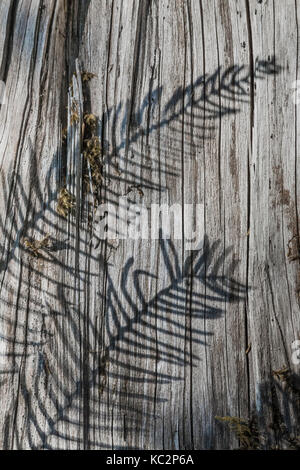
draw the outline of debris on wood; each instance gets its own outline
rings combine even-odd
[[[286,381],[288,377],[290,372],[289,368],[284,366],[282,369],[278,370],[273,370],[272,373],[274,376],[282,382]]]
[[[96,136],[94,136],[89,139],[85,140],[84,145],[84,149],[83,154],[89,163],[91,167],[92,176],[93,182],[97,185],[101,184],[102,178],[102,166],[100,158],[101,154],[101,146],[99,138]]]
[[[84,115],[84,121],[90,128],[91,132],[94,132],[96,129],[97,123],[97,119],[95,115],[93,114],[88,114],[88,113]]]
[[[46,235],[42,240],[38,240],[32,239],[30,240],[27,238],[24,239],[24,245],[26,249],[30,251],[33,256],[38,257],[39,257],[40,253],[40,250],[43,249],[49,248],[49,241],[50,235]]]
[[[235,434],[237,438],[240,442],[240,448],[249,450],[253,449],[257,449],[259,444],[259,440],[258,433],[255,426],[247,420],[242,419],[237,417],[232,417],[228,416],[222,417],[216,416],[215,419],[229,426],[230,430]]]
[[[84,70],[81,74],[82,82],[84,83],[88,82],[93,78],[97,77],[97,75],[93,73],[85,71]]]
[[[79,122],[79,118],[78,105],[75,100],[74,102],[73,100],[71,108],[71,118],[70,120],[72,126],[75,123]]]
[[[62,188],[59,193],[57,206],[57,210],[58,214],[65,218],[67,218],[67,217],[70,212],[75,206],[75,198],[66,188]]]
[[[124,196],[127,196],[131,191],[136,190],[142,198],[144,195],[144,193],[142,189],[141,190],[141,185],[131,185],[127,190]]]
[[[245,352],[246,356],[247,355],[250,353],[252,346],[252,344],[250,343],[247,348]]]
[[[101,185],[103,177],[102,176],[101,145],[99,137],[95,135],[96,130],[97,126],[97,118],[94,114],[90,113],[86,113],[84,116],[83,137],[83,156],[90,166],[92,183],[94,192],[97,193],[97,188]]]

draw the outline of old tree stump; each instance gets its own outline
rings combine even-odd
[[[6,449],[165,449],[299,448],[299,362],[296,349],[300,338],[299,203],[299,167],[297,163],[300,123],[296,87],[299,74],[299,0],[208,0],[48,0],[5,0],[0,3],[0,80],[6,85],[0,111],[1,192],[0,329],[0,448]],[[178,226],[186,231],[185,204],[202,205],[204,212],[194,212],[193,221],[205,235],[197,250],[188,250],[181,239],[100,238],[103,215],[99,209],[106,202],[117,208],[121,197],[133,204],[179,204],[182,211]]]

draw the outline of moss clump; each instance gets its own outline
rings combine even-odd
[[[228,416],[222,417],[216,417],[217,420],[227,425],[239,440],[241,449],[269,449],[273,450],[282,449],[300,450],[300,444],[299,427],[297,423],[292,433],[288,427],[285,419],[280,410],[276,389],[279,386],[281,396],[285,394],[288,401],[293,404],[295,412],[295,417],[299,418],[300,402],[300,381],[299,376],[293,373],[289,367],[284,366],[280,369],[272,371],[272,375],[268,381],[260,384],[261,391],[264,391],[263,396],[265,397],[263,401],[264,411],[272,420],[268,425],[265,423],[256,424],[256,417],[252,416],[251,420]]]
[[[58,196],[57,209],[58,214],[65,218],[67,218],[67,217],[70,212],[75,206],[75,198],[66,188],[62,188],[60,191]]]
[[[102,151],[99,137],[96,135],[97,125],[97,117],[93,114],[88,114],[88,113],[84,115],[83,136],[83,156],[85,160],[89,165],[90,167],[93,191],[95,195],[97,193],[102,181],[102,160],[101,155]],[[85,178],[88,182],[89,179],[89,172],[88,170]]]
[[[90,131],[92,134],[96,131],[97,123],[97,119],[95,115],[93,114],[88,114],[88,113],[84,115],[84,123],[89,127]]]
[[[79,122],[79,116],[78,105],[76,101],[75,100],[72,102],[71,109],[71,115],[70,122],[71,126],[75,123]]]
[[[96,75],[90,72],[85,71],[84,70],[81,74],[82,81],[83,83],[88,82],[93,78],[97,76]]]
[[[62,129],[62,143],[65,143],[66,141],[68,132],[67,127],[66,127]]]
[[[101,184],[102,178],[102,165],[100,157],[101,155],[101,147],[99,138],[96,136],[94,136],[89,139],[85,141],[85,146],[83,154],[89,163],[91,168],[92,179],[93,183],[94,189]]]
[[[33,256],[38,257],[39,257],[41,248],[42,249],[49,248],[49,241],[50,236],[46,235],[42,240],[38,240],[32,239],[30,240],[27,238],[24,239],[24,244],[25,248],[29,250]]]
[[[215,419],[229,426],[230,430],[234,433],[236,437],[240,442],[240,448],[250,450],[259,448],[259,442],[258,433],[254,424],[244,419],[236,417],[224,416],[226,417],[218,417],[218,415]]]

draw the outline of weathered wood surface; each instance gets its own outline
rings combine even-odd
[[[173,0],[79,1],[5,0],[0,3],[0,79],[6,83],[6,103],[0,107],[1,216],[0,313],[1,317],[0,446],[4,449],[169,449],[236,448],[240,443],[215,416],[233,416],[255,420],[265,448],[288,446],[286,437],[299,434],[299,393],[271,372],[287,366],[297,375],[300,367],[291,362],[291,343],[300,337],[299,300],[300,281],[299,264],[299,250],[298,111],[293,99],[292,83],[298,79],[299,43],[299,1]],[[204,203],[205,244],[200,251],[187,252],[181,240],[123,240],[105,243],[98,241],[99,214],[95,208],[96,200],[116,202],[127,193],[130,200],[145,204]],[[92,112],[98,119],[96,132],[102,143],[103,180],[96,196],[84,188],[91,172],[82,155],[83,114]],[[57,213],[57,198],[64,183],[76,199],[76,206],[65,219]],[[23,240],[40,240],[50,234],[51,247],[35,257]],[[82,84],[80,70],[98,75]],[[71,123],[73,100],[77,103],[78,120]],[[67,142],[62,146],[62,129],[67,126]]]

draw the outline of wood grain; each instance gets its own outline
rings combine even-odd
[[[106,0],[73,1],[9,0],[0,3],[0,80],[5,81],[7,102],[0,107],[0,160],[1,164],[0,225],[1,234],[0,287],[0,447],[4,449],[229,449],[240,447],[238,439],[216,416],[240,417],[255,426],[262,448],[289,448],[299,433],[299,365],[292,364],[292,342],[300,338],[299,302],[300,282],[299,260],[298,115],[292,88],[299,75],[299,6],[297,1],[191,0]],[[101,204],[109,202],[114,208],[125,195],[129,204],[204,204],[204,220],[194,221],[204,225],[205,240],[200,250],[188,251],[181,240],[100,240]],[[101,184],[95,185],[91,163],[84,155],[88,130],[84,115],[92,113],[97,119],[95,134],[101,142]],[[65,218],[56,211],[60,192],[65,187],[75,199]],[[35,254],[25,243],[42,241],[49,235],[48,246]],[[288,377],[272,373],[289,367]],[[96,75],[85,81],[84,71]],[[181,225],[187,231],[183,209]]]

